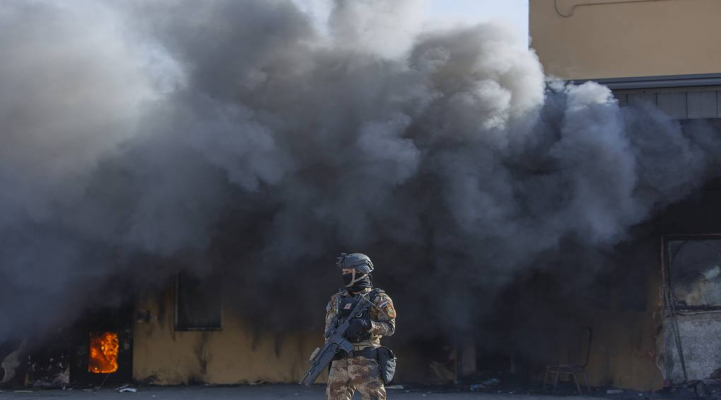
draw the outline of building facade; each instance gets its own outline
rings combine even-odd
[[[714,0],[529,0],[529,8],[531,45],[537,52],[548,74],[567,79],[597,79],[679,75],[718,74],[721,63],[721,53],[717,39],[721,33],[718,17],[721,13],[721,3]]]
[[[576,83],[595,81],[606,85],[612,89],[621,106],[640,106],[645,103],[656,106],[682,126],[701,123],[718,130],[721,114],[721,54],[717,38],[721,32],[717,19],[721,14],[721,2],[713,0],[529,0],[531,46],[537,53],[547,74]],[[644,390],[657,389],[664,385],[721,378],[721,342],[718,335],[721,330],[721,281],[719,277],[721,219],[716,205],[719,198],[718,184],[708,184],[704,190],[655,218],[644,245],[635,250],[628,267],[646,271],[646,283],[647,298],[645,306],[634,311],[628,310],[596,321],[596,325],[618,332],[617,341],[600,338],[594,344],[589,368],[591,380],[597,383]]]
[[[529,0],[531,46],[537,53],[548,75],[574,81],[594,80],[609,86],[615,93],[621,105],[650,102],[676,119],[704,119],[721,117],[721,53],[716,39],[721,32],[717,19],[721,12],[721,3],[714,0]]]
[[[721,378],[721,231],[721,185],[715,184],[666,211],[634,232],[634,241],[619,247],[614,270],[594,276],[595,298],[566,295],[563,271],[554,276],[540,272],[508,289],[493,305],[494,313],[461,331],[440,337],[419,332],[405,319],[417,305],[399,303],[398,334],[386,342],[400,357],[397,381],[428,383],[464,382],[463,377],[487,381],[489,376],[499,376],[503,382],[540,383],[546,366],[573,363],[585,366],[591,386],[609,386],[647,391],[687,381]],[[21,384],[40,382],[61,386],[83,380],[93,385],[138,382],[157,385],[295,383],[306,372],[308,355],[324,341],[319,328],[323,310],[319,307],[316,328],[298,327],[284,333],[264,330],[232,308],[216,282],[180,275],[146,293],[138,293],[128,304],[117,310],[102,310],[85,316],[80,323],[58,335],[58,339],[23,368],[19,361],[27,345],[15,342],[3,354],[4,383],[15,379]],[[547,74],[578,83],[591,80],[610,86],[621,106],[653,104],[682,124],[717,124],[721,115],[721,55],[716,44],[721,28],[716,19],[721,13],[721,0],[529,0],[531,45],[538,54]]]

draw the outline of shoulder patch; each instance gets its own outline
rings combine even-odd
[[[378,308],[379,308],[390,318],[396,318],[396,312],[391,299],[384,291],[380,290],[380,292],[376,298],[374,302]]]

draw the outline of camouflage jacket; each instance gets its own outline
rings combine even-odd
[[[355,350],[359,350],[368,347],[379,347],[381,337],[394,335],[395,329],[395,324],[396,312],[391,299],[386,293],[379,289],[379,293],[374,300],[375,307],[370,307],[370,317],[371,323],[370,338],[362,342],[354,343]],[[326,308],[325,329],[327,330],[334,320],[339,311],[339,304],[342,296],[351,296],[345,289],[332,296]],[[361,294],[367,295],[372,289],[369,288],[364,290]]]

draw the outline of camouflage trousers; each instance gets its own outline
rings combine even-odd
[[[386,400],[386,391],[380,373],[379,365],[377,360],[363,357],[352,357],[333,361],[330,370],[326,392],[328,400],[350,400],[356,390],[360,392],[363,400]]]

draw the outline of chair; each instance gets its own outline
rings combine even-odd
[[[550,374],[555,374],[553,389],[553,392],[555,392],[559,379],[560,375],[572,376],[579,394],[582,395],[582,391],[579,382],[578,374],[582,374],[584,378],[585,384],[589,394],[591,392],[587,374],[585,370],[588,364],[590,355],[593,334],[592,330],[589,326],[583,333],[587,332],[588,338],[585,348],[585,359],[583,359],[583,364],[564,364],[547,366],[545,371],[543,387],[545,389],[548,379]],[[580,347],[583,347],[582,342]],[[581,342],[583,339],[581,336]]]

